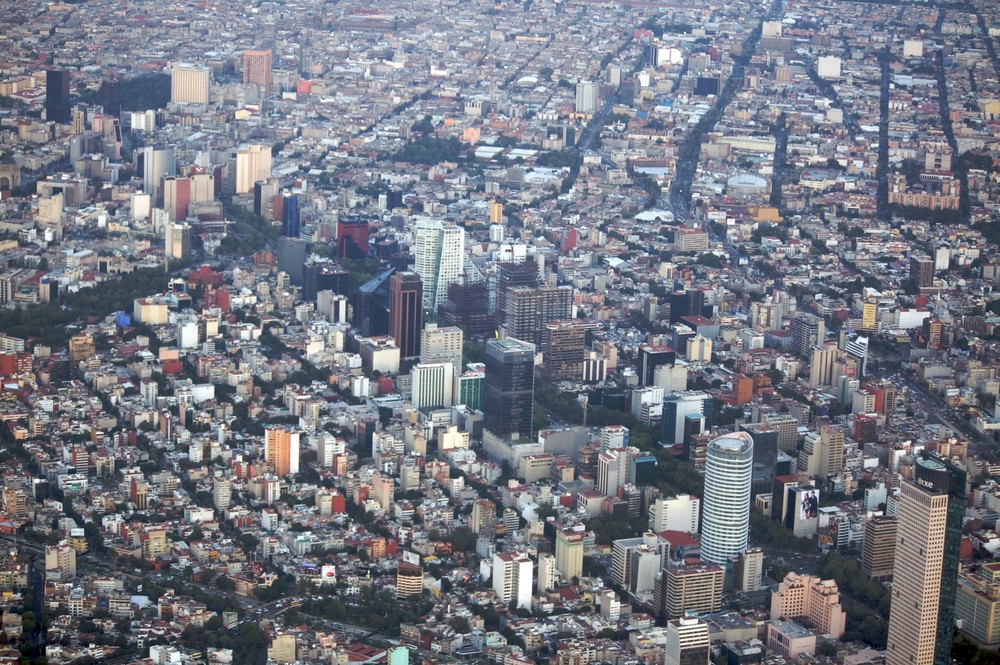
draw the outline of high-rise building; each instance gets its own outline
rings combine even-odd
[[[260,181],[265,181],[271,176],[272,158],[271,147],[263,144],[251,144],[240,146],[233,154],[228,166],[230,170],[227,187],[231,193],[238,194],[248,193],[254,190],[254,185]]]
[[[453,406],[454,366],[449,362],[444,363],[420,363],[414,366],[411,371],[411,402],[419,409],[433,409]]]
[[[69,123],[71,119],[70,90],[70,72],[63,70],[47,70],[46,75],[46,93],[45,104],[46,120],[61,123]]]
[[[598,83],[591,81],[582,81],[577,83],[576,90],[576,101],[575,108],[576,112],[581,114],[592,115],[597,113],[600,105],[599,90]]]
[[[538,570],[536,590],[540,595],[555,587],[555,573],[556,569],[555,562],[555,558],[550,554],[540,553],[538,556]]]
[[[534,364],[535,346],[531,344],[512,339],[498,340],[488,340],[486,347],[484,393],[484,428],[497,436],[508,438],[530,437],[532,430],[534,387]]]
[[[171,103],[209,104],[210,76],[210,69],[190,63],[179,63],[172,63],[170,67],[171,87]]]
[[[496,504],[492,501],[488,499],[479,499],[474,502],[469,522],[469,528],[475,533],[489,536],[493,536],[497,521]]]
[[[575,577],[582,577],[582,569],[584,546],[584,537],[581,532],[565,529],[560,529],[556,531],[555,564],[563,580],[570,580]]]
[[[469,337],[478,337],[491,335],[495,329],[494,320],[489,311],[489,296],[487,283],[483,281],[470,281],[451,284],[448,288],[448,300],[445,307],[444,319],[447,324],[454,326],[463,325]]]
[[[893,573],[898,523],[895,517],[874,516],[864,524],[861,566],[863,572],[875,581],[884,582],[892,579]]]
[[[220,511],[225,511],[229,506],[231,502],[232,490],[232,485],[231,480],[220,474],[213,477],[212,488],[213,504],[216,510]]]
[[[798,459],[798,471],[810,476],[824,478],[830,475],[838,474],[843,470],[846,438],[843,428],[833,425],[825,424],[820,427],[819,433],[811,433],[805,437],[803,449],[800,453]]]
[[[543,334],[543,371],[549,381],[561,381],[566,380],[579,381],[582,377],[585,352],[585,338],[586,326],[582,321],[576,320],[547,323]]]
[[[892,609],[890,613],[886,657],[886,665],[949,665],[955,615],[955,601],[962,525],[966,500],[966,472],[937,456],[926,452],[916,459],[914,481],[903,481],[899,500],[897,541],[893,574]]]
[[[424,219],[417,222],[414,231],[414,253],[415,261],[414,270],[420,276],[423,283],[423,305],[426,310],[437,312],[447,303],[449,286],[460,281],[464,268],[464,258],[465,233],[462,228],[451,225],[444,225],[441,221]]]
[[[554,321],[561,321],[569,319],[572,313],[572,288],[567,286],[528,287],[506,287],[502,313],[498,308],[497,314],[502,317],[499,327],[504,336],[536,344],[544,353],[545,347],[547,324]]]
[[[517,608],[530,609],[532,592],[533,565],[531,560],[526,553],[520,552],[511,553],[503,552],[498,552],[493,554],[493,568],[492,573],[493,589],[500,601],[505,604],[515,603]]]
[[[505,261],[500,263],[497,273],[495,317],[497,327],[502,326],[509,316],[509,308],[507,304],[509,290],[518,287],[529,287],[534,288],[539,285],[538,267],[536,263],[528,258],[522,261]]]
[[[792,322],[792,351],[804,358],[810,358],[813,348],[823,344],[825,337],[825,321],[820,317],[804,312],[798,312]]]
[[[961,622],[961,631],[983,648],[994,650],[1000,646],[1000,574],[1000,563],[982,563],[976,572],[970,570],[962,573],[959,578],[956,596],[956,619]]]
[[[702,563],[669,563],[664,566],[655,586],[655,602],[660,615],[669,619],[679,618],[689,613],[707,613],[720,611],[722,603],[722,594],[725,572],[723,567]]]
[[[681,318],[688,316],[702,316],[704,309],[704,300],[705,292],[699,289],[687,289],[670,293],[669,298],[670,307],[669,324],[674,325],[680,322]]]
[[[337,228],[337,252],[339,257],[356,258],[363,258],[368,256],[369,250],[370,223],[367,219],[355,218],[338,219]]]
[[[266,462],[273,468],[276,475],[281,476],[293,475],[299,473],[300,432],[277,426],[265,427],[265,448],[264,457]]]
[[[149,146],[136,149],[135,156],[138,172],[142,173],[144,192],[150,195],[151,201],[156,206],[162,199],[162,181],[165,176],[170,176],[176,174],[176,163],[173,149],[159,149]]]
[[[702,521],[702,532],[701,557],[706,561],[726,566],[730,559],[745,551],[748,543],[750,499],[753,465],[753,439],[746,431],[721,436],[711,441],[707,448]]]
[[[166,225],[165,230],[165,254],[168,258],[181,259],[188,257],[190,254],[191,244],[191,227],[185,223],[171,223]]]
[[[397,598],[403,599],[419,597],[423,591],[423,571],[422,566],[404,561],[398,563],[396,581]]]
[[[666,626],[665,665],[706,665],[710,664],[711,648],[708,624],[702,619],[686,617],[668,621]]]
[[[272,83],[272,53],[270,49],[245,50],[242,57],[243,83],[261,86],[265,95],[270,94]]]
[[[301,227],[301,220],[298,195],[285,191],[283,193],[281,235],[290,238],[299,238]]]
[[[650,503],[648,511],[648,521],[649,529],[657,533],[668,530],[685,532],[691,534],[697,533],[701,502],[698,498],[692,495],[678,495],[672,498],[661,498],[655,499]]]
[[[847,341],[845,345],[845,350],[848,356],[854,359],[856,363],[856,377],[863,380],[867,375],[867,366],[869,342],[869,336],[853,335]]]
[[[934,259],[926,254],[914,254],[910,256],[909,267],[909,277],[912,284],[917,288],[924,288],[933,286]]]
[[[709,431],[714,425],[714,401],[711,395],[703,391],[687,391],[682,393],[672,393],[664,396],[662,411],[662,431],[661,442],[668,444],[682,443],[684,439],[685,426],[689,418],[695,418],[700,420],[699,433]]]
[[[454,326],[440,326],[428,323],[424,327],[420,334],[420,359],[422,363],[451,362],[457,371],[462,367],[462,359],[464,336],[462,329]]]
[[[401,358],[414,358],[420,356],[423,321],[423,295],[424,285],[419,275],[412,272],[394,273],[389,279],[389,333],[400,349]]]
[[[737,557],[733,578],[734,585],[737,590],[746,592],[760,589],[763,585],[762,578],[764,570],[764,554],[762,548],[757,547],[748,549]]]
[[[666,365],[674,365],[676,362],[676,351],[670,347],[662,345],[655,346],[651,345],[643,345],[639,347],[639,378],[641,386],[650,386],[655,385],[655,372],[658,367]]]

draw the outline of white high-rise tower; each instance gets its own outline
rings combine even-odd
[[[446,303],[448,296],[448,286],[459,281],[463,273],[465,231],[459,227],[451,225],[447,226],[436,220],[425,219],[417,222],[414,231],[415,238],[414,243],[415,271],[420,277],[423,284],[423,296],[424,308],[435,312]]]
[[[711,441],[707,448],[704,496],[702,511],[702,530],[701,559],[719,565],[727,565],[730,559],[747,550],[749,527],[749,517],[753,463],[753,439],[747,432],[722,435]]]

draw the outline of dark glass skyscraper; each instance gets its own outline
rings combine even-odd
[[[400,349],[401,358],[412,358],[420,355],[420,336],[423,325],[423,284],[418,274],[411,272],[403,272],[392,275],[389,280],[389,332]]]
[[[294,194],[286,194],[284,196],[282,211],[282,220],[281,235],[290,238],[298,238],[300,231],[300,214],[298,196]]]
[[[502,340],[494,339],[487,342],[485,363],[486,369],[484,391],[484,427],[492,433],[505,438],[525,438],[531,436],[532,428],[534,381],[534,365],[535,345],[510,338]]]
[[[68,123],[71,119],[70,94],[70,72],[61,70],[48,70],[46,74],[46,93],[45,108],[47,120],[62,123]]]

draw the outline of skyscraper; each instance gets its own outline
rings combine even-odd
[[[241,194],[253,191],[255,183],[269,178],[271,174],[272,160],[271,146],[259,144],[241,145],[232,156],[228,166],[231,172],[227,176],[229,193]]]
[[[956,590],[959,561],[959,550],[966,495],[966,472],[937,456],[926,452],[916,459],[914,480],[902,482],[899,504],[898,527],[893,575],[892,604],[889,620],[886,665],[949,665],[954,624]]]
[[[579,320],[548,322],[543,333],[543,370],[549,381],[557,381],[568,380],[579,381],[582,377],[585,352],[585,336],[586,328],[584,322]]]
[[[913,285],[918,288],[932,287],[933,283],[934,259],[926,254],[915,254],[910,256],[909,267],[909,277]]]
[[[458,226],[446,225],[439,221],[426,219],[416,222],[414,233],[415,237],[414,244],[415,272],[420,275],[424,287],[423,296],[423,305],[425,309],[437,312],[447,302],[449,285],[459,282],[463,273],[464,259],[465,231]]]
[[[69,123],[71,119],[70,94],[70,72],[62,70],[47,70],[46,75],[46,95],[45,104],[46,120],[61,123]]]
[[[300,213],[298,196],[287,191],[283,193],[281,235],[285,237],[294,238],[298,238],[300,233]]]
[[[749,517],[753,463],[753,440],[749,433],[740,432],[721,436],[709,442],[707,450],[702,523],[701,559],[720,565],[727,565],[730,559],[745,551],[748,543]]]
[[[592,115],[598,112],[600,102],[598,84],[592,81],[580,81],[576,87],[576,100],[575,109],[577,113]]]
[[[572,313],[572,288],[567,286],[549,286],[537,287],[519,286],[506,289],[500,328],[505,336],[529,342],[544,349],[546,341],[545,330],[548,323],[555,321],[562,321],[570,318]],[[501,314],[498,304],[498,315]]]
[[[400,349],[401,358],[411,358],[420,356],[421,333],[423,326],[423,284],[419,275],[411,271],[393,274],[389,279],[389,332]]]
[[[512,339],[499,340],[495,339],[487,341],[485,362],[486,372],[484,387],[484,428],[498,436],[508,438],[530,437],[532,431],[534,385],[534,363],[535,347],[531,344]]]
[[[157,205],[162,199],[162,179],[166,176],[174,175],[176,171],[175,155],[172,148],[158,149],[151,146],[138,148],[135,154],[137,167],[142,174],[144,192],[150,194],[152,205]]]
[[[337,228],[337,252],[339,257],[362,258],[367,257],[369,250],[370,223],[367,219],[352,218],[339,220]]]
[[[243,83],[261,86],[265,95],[270,93],[272,81],[272,52],[268,49],[261,50],[245,50],[242,57],[243,71]]]
[[[281,427],[265,427],[265,450],[264,454],[265,460],[274,470],[278,476],[294,475],[299,472],[300,432]]]
[[[205,104],[209,103],[210,77],[210,72],[209,68],[187,63],[173,63],[170,68],[171,86],[171,102],[178,103]]]
[[[825,336],[825,324],[823,319],[815,315],[804,312],[799,312],[792,321],[792,351],[804,358],[811,358],[813,348],[823,343]]]

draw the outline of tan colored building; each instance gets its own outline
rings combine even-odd
[[[828,635],[830,639],[839,639],[845,631],[846,614],[841,606],[837,584],[834,580],[821,580],[817,577],[789,572],[776,590],[772,591],[770,617],[772,621],[781,619],[790,620],[802,616],[808,617],[818,633]]]
[[[916,459],[914,479],[902,482],[898,512],[898,526],[893,576],[892,605],[889,619],[886,665],[932,665],[949,662],[955,614],[955,587],[959,562],[958,554],[965,503],[966,473],[934,455],[926,453]]]
[[[895,548],[897,533],[897,519],[889,517],[877,516],[865,523],[862,552],[862,571],[872,579],[878,581],[887,581],[892,579],[895,554]]]
[[[171,83],[171,103],[209,104],[210,71],[208,68],[188,63],[175,63],[170,67]]]
[[[720,610],[725,572],[722,567],[699,562],[690,564],[665,566],[655,584],[655,601],[661,615],[669,619],[675,619],[690,613],[716,612]]]

